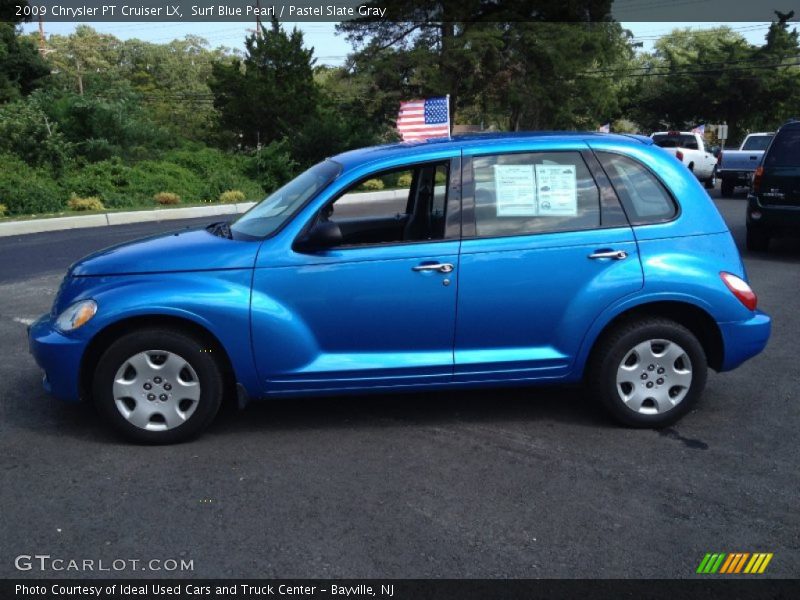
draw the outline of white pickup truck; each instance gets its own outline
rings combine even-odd
[[[699,180],[704,183],[706,188],[715,188],[717,172],[716,170],[717,162],[716,158],[706,146],[701,135],[693,132],[672,131],[656,132],[650,135],[655,144],[672,154],[692,171]]]
[[[748,134],[738,150],[725,150],[720,152],[718,159],[717,174],[721,181],[721,193],[723,197],[729,197],[733,195],[736,186],[749,186],[751,177],[761,162],[762,157],[774,136],[771,132]]]

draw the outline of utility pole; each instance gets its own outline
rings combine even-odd
[[[256,0],[256,36],[257,38],[261,36],[262,26],[261,21],[260,8],[261,10],[260,0]]]
[[[39,44],[39,52],[43,57],[46,53],[46,46],[44,30],[44,23],[42,14],[40,13],[38,17]]]

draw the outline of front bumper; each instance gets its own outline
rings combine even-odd
[[[753,317],[745,321],[731,322],[720,324],[724,347],[724,359],[720,371],[726,371],[734,369],[747,360],[762,352],[766,346],[771,332],[771,318],[764,312],[756,310]]]
[[[36,362],[44,371],[43,385],[46,391],[61,400],[72,402],[80,401],[79,377],[81,361],[87,344],[86,340],[70,338],[57,330],[49,314],[45,314],[32,324],[28,330],[29,350]]]

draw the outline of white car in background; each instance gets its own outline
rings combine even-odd
[[[717,171],[716,173],[717,159],[706,146],[701,135],[693,132],[675,131],[667,131],[663,132],[655,132],[651,136],[655,144],[673,155],[695,174],[698,180],[704,183],[706,188],[714,188],[716,184]]]

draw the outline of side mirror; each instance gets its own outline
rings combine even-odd
[[[325,249],[340,245],[343,241],[343,236],[340,228],[337,223],[330,221],[323,221],[315,224],[302,239],[297,242],[296,246],[299,251],[306,252],[311,252]]]

